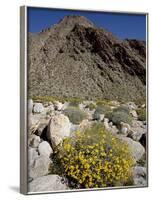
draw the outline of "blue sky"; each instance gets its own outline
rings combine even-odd
[[[142,14],[121,14],[117,13],[95,12],[83,11],[61,10],[55,9],[39,8],[35,8],[29,7],[28,10],[28,31],[34,33],[39,32],[43,29],[50,27],[59,22],[64,16],[69,15],[80,15],[86,17],[93,22],[96,26],[105,28],[121,39],[129,38],[130,39],[135,39],[146,40],[146,15]]]

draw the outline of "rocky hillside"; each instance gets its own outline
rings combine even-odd
[[[146,80],[146,45],[144,41],[130,40],[121,40],[102,28],[98,28],[85,18],[81,16],[66,16],[57,24],[52,27],[42,31],[42,32],[35,34],[29,33],[28,39],[29,41],[28,51],[29,93],[30,96],[65,96],[85,98],[90,100],[99,98],[118,99],[133,100],[138,98],[142,98],[145,96]]]

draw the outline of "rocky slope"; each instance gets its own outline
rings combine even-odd
[[[130,40],[120,40],[107,31],[102,28],[95,27],[92,23],[82,16],[67,16],[54,26],[36,34],[29,33],[28,38],[29,42],[28,51],[29,95],[34,96],[63,96],[78,97],[90,99],[104,98],[113,99],[118,99],[133,100],[139,98],[143,98],[145,95],[146,89],[146,45],[144,41]]]
[[[28,184],[30,192],[40,192],[53,191],[70,190],[75,188],[71,187],[71,179],[65,178],[65,174],[61,174],[60,167],[61,166],[57,166],[55,157],[56,155],[56,147],[61,144],[65,138],[73,137],[78,129],[82,133],[84,129],[91,127],[94,123],[103,124],[106,130],[112,133],[116,137],[126,142],[131,153],[136,162],[134,164],[132,171],[133,171],[132,180],[129,184],[129,186],[138,187],[142,187],[147,185],[147,162],[146,158],[147,146],[146,142],[147,134],[147,122],[139,120],[139,116],[137,112],[140,107],[145,108],[145,105],[138,106],[133,102],[129,102],[122,105],[117,101],[111,101],[109,108],[114,111],[117,107],[117,109],[123,106],[128,109],[129,112],[128,115],[132,116],[132,125],[130,126],[129,124],[123,123],[123,119],[120,115],[121,126],[116,125],[111,121],[106,116],[103,112],[101,112],[98,119],[96,119],[94,114],[96,109],[91,109],[87,106],[91,103],[95,103],[93,104],[96,105],[96,103],[91,101],[84,101],[80,104],[74,109],[79,109],[86,113],[85,119],[76,124],[72,122],[70,118],[65,115],[65,110],[71,106],[68,102],[62,103],[57,101],[55,102],[44,102],[46,103],[35,102],[34,103],[32,99],[28,101],[28,171]],[[77,115],[76,111],[74,115]]]

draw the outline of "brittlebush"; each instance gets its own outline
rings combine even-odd
[[[132,175],[132,166],[134,165],[134,161],[126,143],[114,136],[110,133],[105,130],[101,125],[95,124],[89,129],[88,129],[82,133],[77,132],[75,137],[71,138],[65,139],[62,145],[59,149],[57,156],[60,160],[61,168],[63,169],[64,175],[66,175],[69,180],[71,179],[80,186],[78,188],[96,188],[127,185],[127,182],[131,181]]]

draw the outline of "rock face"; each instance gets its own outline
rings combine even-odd
[[[52,117],[49,123],[47,133],[47,137],[50,142],[51,140],[51,142],[54,147],[58,145],[65,137],[69,137],[70,135],[71,124],[67,116],[66,116],[62,114],[58,114],[53,116]]]
[[[62,178],[60,176],[56,175],[46,175],[48,176],[43,176],[35,179],[31,182],[29,184],[29,191],[32,192],[42,192],[51,191],[66,190],[68,189],[67,185],[64,183],[62,183]]]
[[[144,41],[130,40],[120,40],[107,31],[102,28],[97,28],[85,18],[81,16],[67,16],[53,27],[36,34],[29,34],[28,38],[29,40],[28,54],[29,66],[29,94],[33,96],[48,96],[68,96],[95,99],[100,98],[117,99],[115,98],[125,99],[130,101],[145,96],[146,87],[146,45]]]

